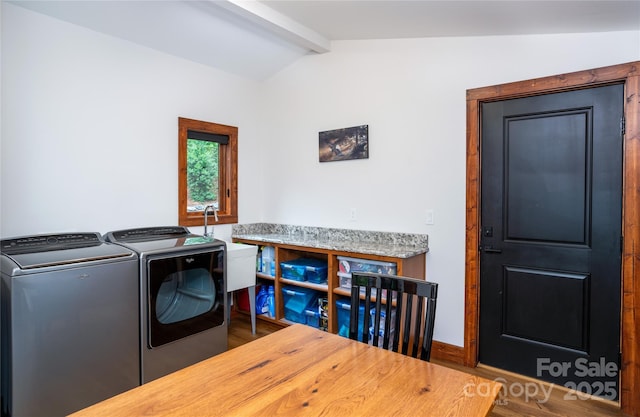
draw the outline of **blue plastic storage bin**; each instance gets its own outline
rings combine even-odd
[[[309,289],[300,287],[284,286],[282,290],[284,305],[284,313],[285,319],[298,323],[306,324],[307,320],[305,312],[306,309],[311,306],[317,309],[317,302],[318,294],[316,291]]]
[[[319,313],[317,308],[314,309],[313,306],[308,307],[310,308],[305,309],[306,323],[308,325],[317,328],[321,327],[320,326],[320,313]]]
[[[345,337],[349,337],[349,332],[351,308],[351,303],[349,299],[337,299],[336,302],[337,315],[338,327],[338,334]],[[360,303],[359,308],[358,340],[362,341],[362,334],[364,322],[364,303]]]
[[[328,270],[327,261],[310,258],[299,258],[293,260],[282,262],[280,264],[282,277],[288,279],[299,281],[307,281],[322,284],[327,284],[327,276]]]

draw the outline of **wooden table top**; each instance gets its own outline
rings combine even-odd
[[[361,343],[303,325],[292,325],[281,330],[186,368],[74,413],[73,417],[103,416],[116,417],[147,416],[268,416],[284,415],[307,416],[452,416],[483,416],[488,414],[501,386],[499,383]]]

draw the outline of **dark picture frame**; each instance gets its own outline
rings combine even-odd
[[[319,132],[319,162],[326,162],[359,159],[368,159],[369,151],[368,124],[351,127]]]

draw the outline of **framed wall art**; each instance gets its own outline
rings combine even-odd
[[[367,159],[369,155],[369,150],[368,125],[358,126],[319,132],[319,162],[325,162],[359,159]]]

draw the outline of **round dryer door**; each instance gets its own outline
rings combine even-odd
[[[147,263],[148,295],[148,339],[150,349],[220,325],[224,324],[224,253],[221,249],[208,252],[195,254],[182,254],[172,257],[150,259]]]
[[[158,291],[155,308],[156,318],[161,324],[170,324],[193,318],[206,313],[214,306],[216,299],[216,292],[215,283],[209,271],[203,268],[197,268],[184,271],[176,272],[169,275],[162,283]]]

